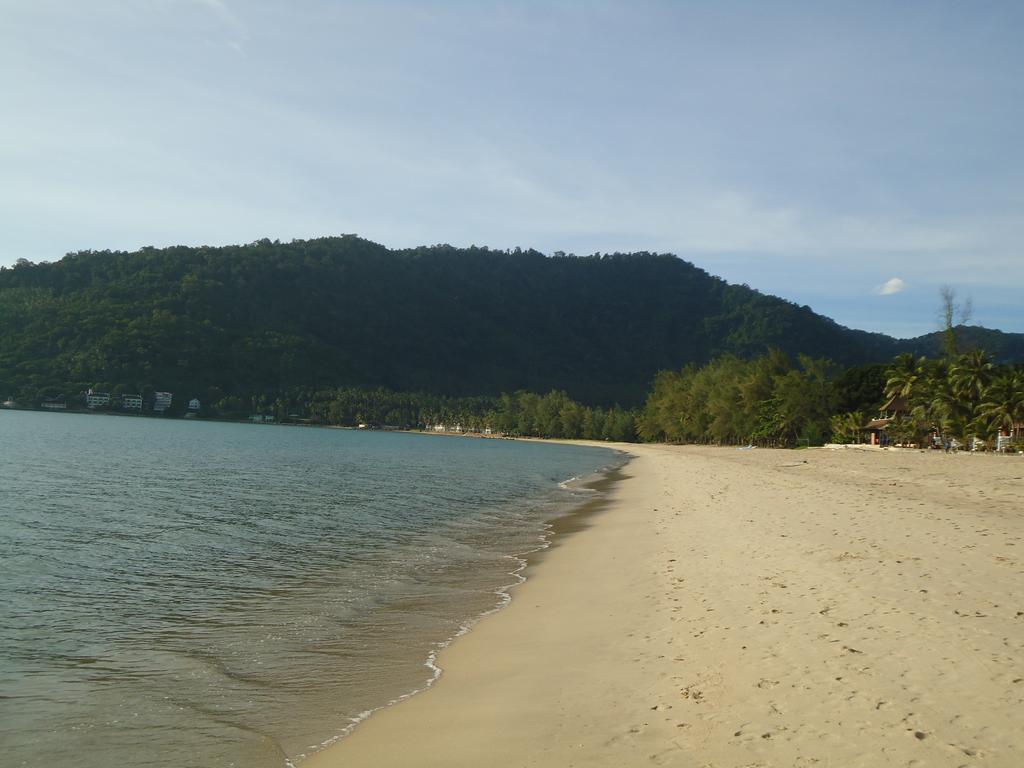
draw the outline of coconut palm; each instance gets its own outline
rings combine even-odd
[[[918,360],[910,353],[902,353],[894,359],[892,366],[886,372],[887,379],[885,387],[885,394],[888,399],[895,397],[909,398],[913,394],[916,387],[921,380],[924,373],[924,358]]]
[[[1020,371],[1008,372],[997,378],[985,389],[983,397],[977,408],[977,414],[988,426],[993,434],[1001,428],[1005,428],[1010,436],[1014,435],[1015,428],[1024,423],[1024,374]]]
[[[950,370],[950,377],[954,390],[958,396],[972,403],[978,403],[986,388],[992,380],[996,371],[995,367],[989,357],[982,350],[975,350],[960,357],[952,366]]]
[[[868,418],[863,412],[855,411],[831,416],[831,427],[835,440],[842,443],[861,443],[861,436]]]
[[[935,426],[942,438],[954,436],[962,438],[965,434],[965,427],[971,416],[971,411],[962,399],[958,397],[948,376],[940,375],[932,379],[923,417]]]

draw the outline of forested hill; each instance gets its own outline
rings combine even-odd
[[[579,258],[442,246],[395,251],[351,235],[287,243],[267,241],[224,248],[145,248],[137,252],[79,252],[54,263],[25,263],[0,271],[0,396],[30,398],[46,392],[69,393],[91,387],[112,391],[141,392],[156,389],[194,393],[209,398],[338,386],[375,387],[453,395],[481,395],[525,389],[542,392],[557,388],[588,404],[639,404],[657,371],[709,360],[725,352],[754,357],[770,346],[850,364],[888,359],[907,345],[885,336],[847,329],[805,307],[727,283],[672,255],[620,254]]]

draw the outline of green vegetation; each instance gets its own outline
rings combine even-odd
[[[965,445],[976,439],[992,447],[1000,430],[1019,439],[1023,436],[1013,431],[1024,423],[1024,370],[1019,366],[997,366],[983,351],[975,351],[938,360],[930,360],[906,354],[897,357],[887,371],[885,393],[887,398],[899,398],[903,401],[900,417],[891,428],[895,438],[903,442],[922,444],[933,433],[940,441],[955,440]]]
[[[576,439],[607,440],[632,442],[637,440],[635,413],[616,407],[606,409],[585,407],[570,399],[564,391],[554,391],[542,396],[532,393],[521,391],[511,395],[502,395],[487,424],[501,434]]]
[[[689,366],[678,372],[660,372],[639,419],[638,430],[641,439],[656,441],[773,446],[815,445],[828,440],[844,443],[861,442],[865,436],[865,425],[875,417],[886,401],[903,400],[891,410],[902,411],[888,429],[892,442],[925,444],[931,434],[941,442],[954,439],[965,445],[975,438],[993,446],[1001,429],[1010,434],[1024,423],[1024,371],[1018,366],[997,366],[980,350],[957,356],[952,362],[900,355],[889,365],[870,365],[851,368],[837,375],[834,366],[824,360],[800,356],[796,366],[781,352],[775,351],[750,362],[728,355],[703,366]]]
[[[0,273],[0,397],[36,405],[43,397],[72,396],[91,388],[114,394],[163,390],[175,392],[175,407],[196,396],[208,411],[252,411],[254,402],[309,401],[315,392],[335,388],[430,393],[452,397],[498,396],[503,392],[556,390],[590,406],[641,405],[655,373],[730,355],[751,359],[773,346],[791,355],[803,353],[849,365],[889,359],[901,350],[925,355],[941,334],[901,343],[885,336],[846,329],[806,308],[721,280],[674,256],[645,253],[577,256],[442,246],[395,251],[353,236],[284,243],[268,241],[222,248],[145,248],[136,252],[79,252],[51,264],[21,263]],[[1024,346],[1016,335],[998,339],[1008,354],[1024,356]]]
[[[637,437],[633,413],[619,408],[590,408],[571,399],[564,391],[552,391],[545,395],[522,391],[497,397],[449,397],[420,393],[399,393],[381,389],[367,390],[345,388],[316,392],[305,402],[303,394],[290,401],[280,400],[262,410],[280,421],[287,421],[309,409],[311,423],[347,426],[367,425],[377,427],[428,429],[434,427],[471,432],[486,432],[514,436],[600,440],[635,441]]]
[[[891,431],[913,442],[929,432],[990,440],[998,429],[1020,424],[1021,372],[1005,363],[1024,360],[1024,336],[963,326],[971,311],[944,288],[940,332],[908,341],[851,330],[795,304],[720,280],[673,255],[645,253],[577,256],[441,246],[394,251],[354,236],[284,243],[265,241],[225,248],[145,248],[135,252],[80,252],[51,264],[20,263],[0,272],[0,396],[34,408],[49,398],[81,409],[88,388],[112,395],[108,410],[118,410],[121,394],[171,391],[176,395],[169,415],[180,415],[193,396],[202,402],[201,417],[245,418],[256,413],[280,421],[349,425],[366,424],[421,428],[441,424],[517,435],[622,440],[636,439],[770,445],[814,444],[826,439],[857,441],[882,404],[882,391],[904,397],[909,407]],[[981,348],[995,350],[995,357],[960,351]]]
[[[956,439],[963,445],[976,438],[993,446],[1000,429],[1021,439],[1020,425],[1024,424],[1024,368],[994,365],[984,353],[977,351],[958,356],[953,362],[900,355],[889,364],[872,364],[840,370],[828,361],[800,355],[795,363],[784,353],[775,349],[751,362],[728,354],[702,366],[690,365],[677,372],[661,371],[641,411],[585,406],[557,389],[542,395],[525,391],[497,396],[458,397],[349,387],[317,390],[291,389],[272,399],[262,396],[243,399],[229,396],[204,407],[202,415],[242,419],[257,413],[277,421],[329,425],[481,432],[514,436],[625,441],[638,440],[785,447],[864,441],[866,424],[874,418],[885,401],[900,400],[898,417],[887,427],[892,442],[926,444],[931,436],[941,441]],[[118,410],[117,399],[101,410]],[[71,407],[83,407],[82,400],[71,400]]]
[[[722,357],[703,367],[689,366],[678,372],[659,373],[640,419],[639,432],[645,440],[726,444],[752,444],[766,446],[791,446],[803,441],[818,445],[830,431],[830,419],[837,401],[837,390],[830,377],[832,367],[825,361],[801,355],[796,367],[783,352],[774,351],[751,362],[732,356]]]

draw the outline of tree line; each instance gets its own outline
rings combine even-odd
[[[955,439],[965,446],[976,439],[993,448],[1000,432],[1024,442],[1024,371],[1021,366],[997,365],[983,352],[977,350],[948,359],[931,360],[903,353],[887,365],[868,365],[839,370],[826,360],[799,356],[795,363],[777,349],[752,361],[726,356],[704,365],[659,374],[638,420],[638,435],[643,440],[731,445],[748,444],[772,447],[860,442],[866,439],[868,425],[886,404],[894,417],[886,427],[890,443],[926,445],[930,437],[940,444]]]
[[[638,432],[643,439],[652,441],[725,444],[751,444],[763,446],[788,446],[803,441],[818,445],[830,432],[830,418],[840,398],[832,380],[833,368],[827,361],[800,355],[795,365],[782,351],[774,350],[754,360],[745,360],[731,355],[721,357],[704,366],[688,366],[679,371],[664,371],[658,375],[639,419]]]
[[[361,424],[372,426],[421,429],[440,428],[528,437],[628,441],[637,440],[634,412],[616,406],[606,408],[586,406],[572,399],[563,391],[554,390],[543,395],[526,391],[504,393],[497,397],[449,397],[420,393],[402,393],[382,389],[370,390],[344,388],[317,392],[310,403],[309,412],[314,423],[353,426]]]
[[[887,402],[895,417],[887,427],[890,442],[924,444],[931,437],[941,442],[957,438],[962,445],[977,438],[991,445],[1001,430],[1020,439],[1024,418],[1024,368],[996,364],[981,350],[937,360],[903,354],[889,363],[841,368],[824,359],[798,355],[795,361],[777,349],[750,361],[728,354],[703,365],[658,373],[643,408],[597,407],[582,404],[559,389],[540,394],[523,390],[494,396],[463,397],[352,387],[318,389],[294,388],[272,395],[224,396],[203,401],[201,416],[240,420],[256,414],[280,422],[415,429],[446,429],[529,437],[787,447],[835,442],[861,442],[866,436],[865,428]],[[182,411],[186,401],[180,398],[171,413]],[[104,410],[119,408],[116,396]],[[68,405],[85,407],[80,396]]]
[[[242,421],[253,415],[269,417],[274,421],[336,426],[406,429],[459,429],[466,432],[490,432],[507,436],[624,441],[637,441],[635,411],[618,407],[589,407],[571,398],[563,391],[553,390],[545,394],[521,391],[493,396],[456,397],[426,393],[392,391],[384,388],[366,389],[342,387],[314,391],[298,388],[271,397],[263,395],[244,398],[229,396],[203,404],[201,416]],[[112,401],[109,410],[117,409],[116,401]]]

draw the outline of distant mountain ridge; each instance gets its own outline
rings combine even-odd
[[[726,352],[751,358],[771,347],[828,358],[845,365],[888,360],[901,351],[936,355],[942,343],[938,333],[907,340],[846,328],[806,307],[722,280],[673,255],[648,253],[549,257],[537,252],[439,246],[394,250],[352,235],[283,243],[264,240],[243,246],[146,248],[136,252],[79,252],[52,264],[25,264],[0,271],[0,396],[31,397],[98,387],[110,392],[185,391],[210,398],[339,386],[376,387],[451,395],[475,395],[562,389],[585,404],[640,403],[656,371],[705,362]],[[961,338],[1005,361],[1024,361],[1024,334],[965,327]]]
[[[961,326],[956,327],[959,348],[962,352],[977,349],[984,349],[997,363],[1018,363],[1024,361],[1024,333],[1010,333],[978,326]],[[944,341],[944,336],[942,332],[937,331],[932,333],[913,338],[895,340],[899,352],[910,352],[916,356],[935,357],[942,355]]]

